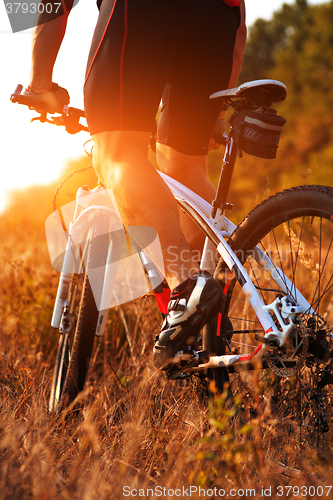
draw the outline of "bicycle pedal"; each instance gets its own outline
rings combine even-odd
[[[191,373],[187,373],[176,371],[169,371],[171,372],[167,372],[167,378],[170,380],[176,380],[188,378],[192,375]]]
[[[188,352],[181,350],[174,355],[172,362],[175,366],[181,366],[183,367],[188,365],[194,361],[196,361],[199,359],[196,352],[192,350],[188,350]]]
[[[190,355],[189,354],[185,354],[180,351],[176,355],[173,359],[174,364],[169,369],[167,372],[167,377],[171,380],[182,379],[187,378],[192,375],[192,372],[187,372],[185,371],[191,368],[194,368],[209,361],[209,353],[205,350],[200,351],[194,351],[194,354]],[[179,365],[179,361],[181,361],[181,366]]]
[[[183,370],[187,368],[198,366],[205,363],[209,362],[209,355],[208,351],[204,350],[198,351],[192,350],[188,350],[188,352],[184,351],[178,351],[175,355],[172,361],[173,365],[178,368]]]

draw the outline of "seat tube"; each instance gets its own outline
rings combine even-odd
[[[219,208],[220,208],[223,213],[228,207],[227,200],[232,177],[236,160],[237,154],[238,149],[233,137],[232,130],[227,144],[225,154],[223,160],[222,168],[217,189],[215,199],[213,203],[213,207],[211,217],[214,219]]]

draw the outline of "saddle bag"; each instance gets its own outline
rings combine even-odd
[[[240,151],[255,156],[267,159],[271,159],[276,158],[277,150],[281,133],[286,120],[281,116],[277,115],[274,109],[270,108],[264,111],[241,111],[234,114],[230,120],[234,134],[235,139]]]

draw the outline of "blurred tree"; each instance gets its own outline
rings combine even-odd
[[[302,27],[304,14],[309,8],[306,0],[297,0],[295,4],[283,4],[282,9],[274,13],[272,20],[264,20],[259,18],[249,30],[249,34],[240,77],[240,83],[256,79],[266,78],[271,69],[275,66],[276,55],[290,45],[290,41],[293,37],[299,46],[301,39],[295,34],[302,31]]]
[[[273,78],[286,84],[288,91],[287,99],[282,103],[274,106],[287,120],[281,139],[276,160],[264,160],[246,155],[237,163],[230,199],[245,213],[260,200],[278,190],[304,183],[333,185],[333,123],[332,119],[333,95],[333,1],[311,6],[306,0],[298,0],[293,4],[284,4],[280,10],[275,12],[271,20],[258,19],[250,29],[239,83],[262,78]],[[210,171],[214,171],[219,160],[216,155],[211,155]],[[247,172],[254,172],[250,177]]]

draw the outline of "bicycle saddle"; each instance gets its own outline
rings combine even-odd
[[[238,87],[217,92],[210,96],[211,99],[218,98],[226,99],[243,98],[251,98],[255,103],[261,104],[263,100],[266,103],[281,102],[286,98],[287,92],[286,86],[281,82],[269,79],[263,79],[244,83]]]

